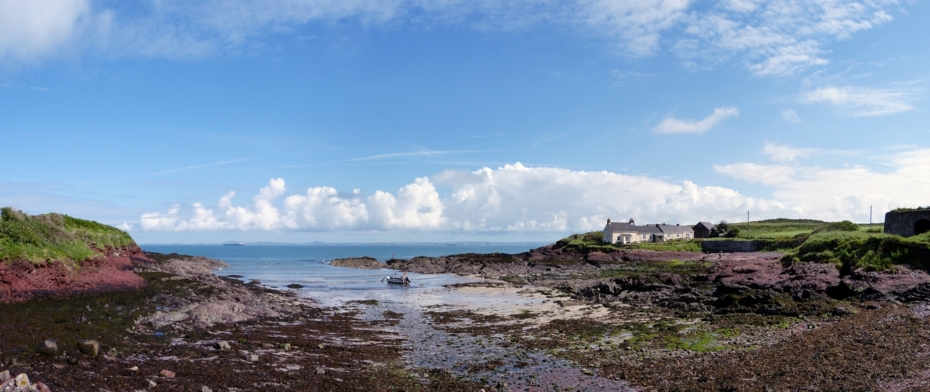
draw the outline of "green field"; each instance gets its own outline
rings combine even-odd
[[[787,265],[800,262],[832,263],[845,272],[857,270],[894,272],[896,265],[907,264],[930,271],[930,233],[907,238],[882,233],[882,224],[873,224],[871,231],[868,224],[856,224],[848,221],[838,222],[828,222],[811,220],[773,219],[739,224],[728,223],[729,229],[739,228],[739,235],[733,238],[724,237],[707,239],[706,241],[729,240],[764,240],[763,249],[785,252],[782,262]],[[675,241],[660,243],[642,243],[626,245],[602,244],[602,232],[596,231],[568,236],[554,244],[557,249],[582,253],[597,251],[608,252],[624,249],[644,249],[660,251],[702,251],[701,240]]]
[[[810,234],[816,231],[829,231],[837,226],[849,221],[839,222],[828,222],[816,220],[794,219],[772,219],[757,221],[728,223],[729,228],[739,228],[739,235],[735,238],[756,239],[771,239],[787,237],[793,237],[805,234]],[[883,228],[882,223],[876,223],[871,225],[873,232],[881,233]],[[870,224],[855,224],[862,231],[868,231]]]
[[[95,249],[120,248],[135,244],[132,238],[125,232],[116,228],[95,222],[58,214],[45,214],[32,216],[5,206],[0,214],[0,258],[5,262],[24,260],[33,262],[64,261],[80,262],[97,256]]]

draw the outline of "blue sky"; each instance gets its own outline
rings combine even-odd
[[[878,222],[889,208],[930,204],[930,117],[927,110],[930,4],[926,1],[635,1],[372,1],[108,1],[74,0],[25,2],[0,0],[0,166],[0,203],[32,213],[59,212],[124,227],[141,243],[248,241],[549,241],[569,233],[600,229],[607,218],[676,223],[708,221],[785,217],[868,222],[870,205]]]

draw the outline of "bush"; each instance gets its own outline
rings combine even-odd
[[[730,228],[732,229],[727,230],[724,236],[728,238],[737,238],[740,234],[741,230],[737,227]]]
[[[822,231],[859,231],[860,227],[856,224],[848,220],[843,221],[830,223],[825,226]]]

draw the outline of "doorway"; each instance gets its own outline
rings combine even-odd
[[[914,235],[917,235],[925,233],[929,231],[930,231],[930,220],[926,219],[921,219],[914,223]]]

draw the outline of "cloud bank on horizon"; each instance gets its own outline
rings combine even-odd
[[[740,62],[747,71],[760,76],[784,76],[830,62],[825,45],[893,20],[888,11],[898,4],[893,0],[868,1],[834,0],[821,2],[729,0],[703,5],[687,0],[610,1],[606,0],[477,2],[409,0],[274,0],[258,2],[239,0],[214,1],[210,0],[141,2],[126,4],[121,2],[80,0],[36,0],[32,1],[0,0],[0,59],[30,64],[56,55],[98,51],[114,57],[131,56],[178,58],[197,58],[261,47],[267,37],[283,34],[293,27],[315,22],[351,24],[388,29],[399,25],[434,26],[438,25],[467,26],[479,31],[494,30],[520,31],[541,26],[566,27],[601,40],[626,56],[643,57],[662,52],[674,53],[687,67],[710,67],[728,61]]]
[[[647,176],[627,175],[604,171],[590,172],[548,167],[528,167],[516,162],[492,170],[486,167],[475,171],[446,170],[430,178],[421,177],[402,187],[394,194],[379,190],[364,198],[357,188],[350,194],[343,194],[330,187],[315,187],[285,197],[287,190],[284,178],[271,179],[252,199],[252,205],[234,205],[234,191],[222,196],[214,209],[196,202],[185,216],[178,204],[167,211],[142,214],[138,224],[142,231],[208,231],[212,230],[259,231],[333,231],[429,230],[477,232],[579,232],[601,229],[608,218],[619,220],[631,218],[643,223],[692,223],[722,218],[737,220],[748,210],[758,219],[779,217],[863,221],[872,205],[879,215],[897,206],[920,204],[930,186],[930,149],[914,149],[874,158],[877,162],[892,167],[893,171],[882,173],[863,167],[832,169],[798,165],[791,166],[744,163],[714,166],[714,170],[742,181],[762,183],[774,189],[771,199],[748,197],[733,189],[699,185],[687,180],[676,183]],[[763,153],[776,162],[802,158],[811,151],[769,143]],[[450,189],[443,196],[437,187]]]

